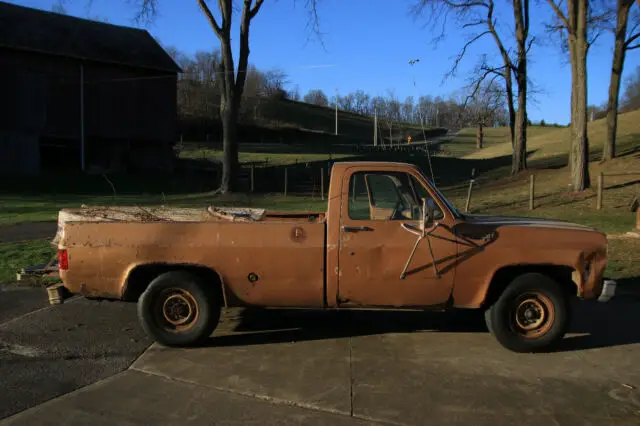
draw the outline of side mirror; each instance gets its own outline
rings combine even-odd
[[[430,227],[433,221],[434,215],[434,210],[432,205],[424,198],[422,200],[422,221],[421,226],[423,231],[429,227]]]

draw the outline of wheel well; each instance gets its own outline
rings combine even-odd
[[[494,275],[490,284],[487,294],[483,303],[483,307],[487,307],[495,303],[509,283],[518,276],[528,273],[539,273],[547,276],[556,282],[570,295],[578,295],[578,288],[572,279],[572,275],[574,268],[568,266],[550,265],[516,265],[500,268]]]
[[[146,289],[153,279],[164,273],[172,271],[183,271],[188,272],[196,276],[205,283],[212,286],[216,291],[216,300],[221,306],[225,306],[224,297],[222,287],[222,281],[218,273],[208,267],[196,265],[172,264],[148,264],[135,267],[129,274],[125,283],[125,292],[122,298],[127,301],[137,301],[138,299]]]

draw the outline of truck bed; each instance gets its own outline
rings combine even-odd
[[[325,223],[323,213],[303,213],[269,212],[258,209],[146,209],[140,214],[133,208],[91,208],[61,211],[57,239],[59,248],[68,250],[69,269],[60,273],[64,276],[66,286],[74,293],[110,298],[121,298],[125,296],[129,276],[138,268],[150,265],[192,265],[207,268],[217,273],[223,284],[225,300],[228,306],[245,305],[270,306],[324,307]]]

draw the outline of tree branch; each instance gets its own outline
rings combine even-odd
[[[219,38],[222,36],[222,29],[221,29],[211,11],[207,5],[204,0],[197,0],[197,2],[199,6],[207,18],[210,24]]]
[[[488,21],[484,20],[480,20],[471,23],[467,23],[463,25],[462,24],[462,28],[468,28],[470,27],[482,25],[486,25]]]
[[[249,13],[249,18],[250,20],[254,18],[256,16],[260,9],[264,1],[265,0],[256,0],[256,1],[255,5],[251,9]]]
[[[529,41],[527,46],[525,50],[525,53],[528,54],[536,38],[533,36]]]
[[[490,5],[483,1],[468,1],[456,2],[449,0],[443,0],[444,3],[448,6],[452,8],[471,8],[469,7],[479,6],[488,8],[489,6]]]
[[[635,34],[634,34],[629,38],[625,41],[624,45],[626,50],[632,50],[629,46],[636,40],[640,37],[640,32]]]
[[[453,66],[446,76],[455,76],[458,67],[460,63],[464,57],[468,48],[476,41],[486,35],[491,33],[487,30],[477,35],[470,40],[466,42],[458,54],[456,58]]]
[[[550,4],[557,16],[562,22],[566,29],[571,29],[571,27],[567,18],[562,11],[558,5],[554,0],[547,0],[549,4]]]

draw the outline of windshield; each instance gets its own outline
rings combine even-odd
[[[436,192],[438,196],[447,206],[455,218],[462,218],[462,216],[457,210],[435,185],[426,175],[423,171],[422,169],[418,169],[424,178],[432,187]]]

